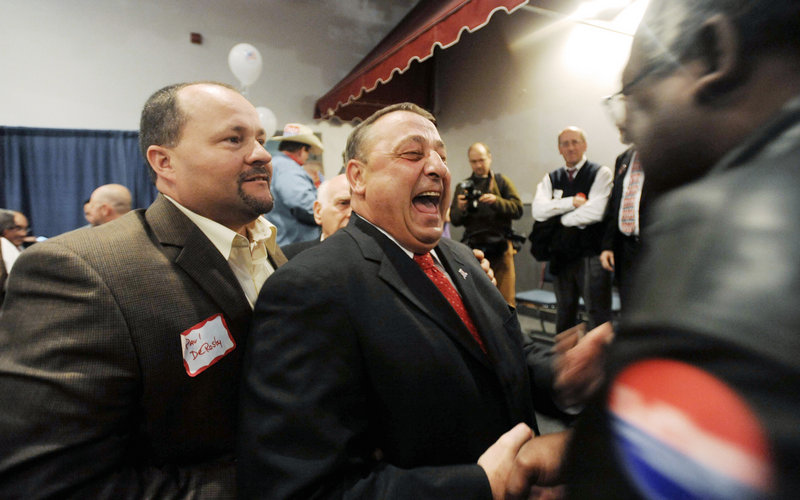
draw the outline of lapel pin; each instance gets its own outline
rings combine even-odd
[[[459,268],[458,273],[463,277],[461,278],[466,279],[468,275],[468,273],[461,268]]]

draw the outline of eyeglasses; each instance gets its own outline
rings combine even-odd
[[[26,234],[30,232],[30,231],[29,227],[17,226],[12,226],[8,228],[9,230],[22,231],[26,233]]]
[[[622,125],[626,118],[626,101],[628,96],[633,88],[646,78],[658,70],[666,66],[673,67],[677,67],[677,62],[669,58],[663,58],[653,62],[642,70],[639,74],[626,84],[624,84],[621,90],[609,96],[603,98],[603,103],[611,119],[617,127]]]

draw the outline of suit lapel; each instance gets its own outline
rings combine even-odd
[[[196,284],[212,298],[230,319],[248,318],[252,314],[246,297],[228,263],[201,230],[167,199],[160,195],[146,212],[146,218],[169,258],[189,275]],[[284,255],[278,251],[279,256],[270,253],[270,257],[285,262]]]
[[[409,258],[398,246],[370,224],[359,217],[354,215],[348,228],[359,244],[365,259],[380,262],[378,276],[432,320],[438,324],[450,337],[488,368],[491,368],[491,364],[456,312],[434,284],[413,260]],[[442,256],[437,246],[437,253]]]
[[[497,340],[494,333],[501,319],[486,308],[486,303],[476,285],[476,277],[473,273],[484,273],[471,262],[464,262],[460,256],[452,252],[441,243],[436,248],[436,252],[455,285],[470,316],[485,344],[487,352],[481,359],[495,359],[497,351]],[[483,353],[474,341],[472,343],[479,353]]]

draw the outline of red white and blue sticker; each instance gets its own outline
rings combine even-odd
[[[608,403],[614,438],[625,472],[644,497],[651,499],[753,499],[770,496],[772,482],[772,463],[764,427],[744,400],[726,384],[707,372],[688,364],[671,360],[655,359],[638,362],[625,369],[613,382]]]

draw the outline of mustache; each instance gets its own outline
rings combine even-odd
[[[271,182],[271,172],[264,166],[257,166],[246,172],[240,173],[238,180],[240,183],[244,182],[248,179],[257,176],[266,176],[268,181]]]

